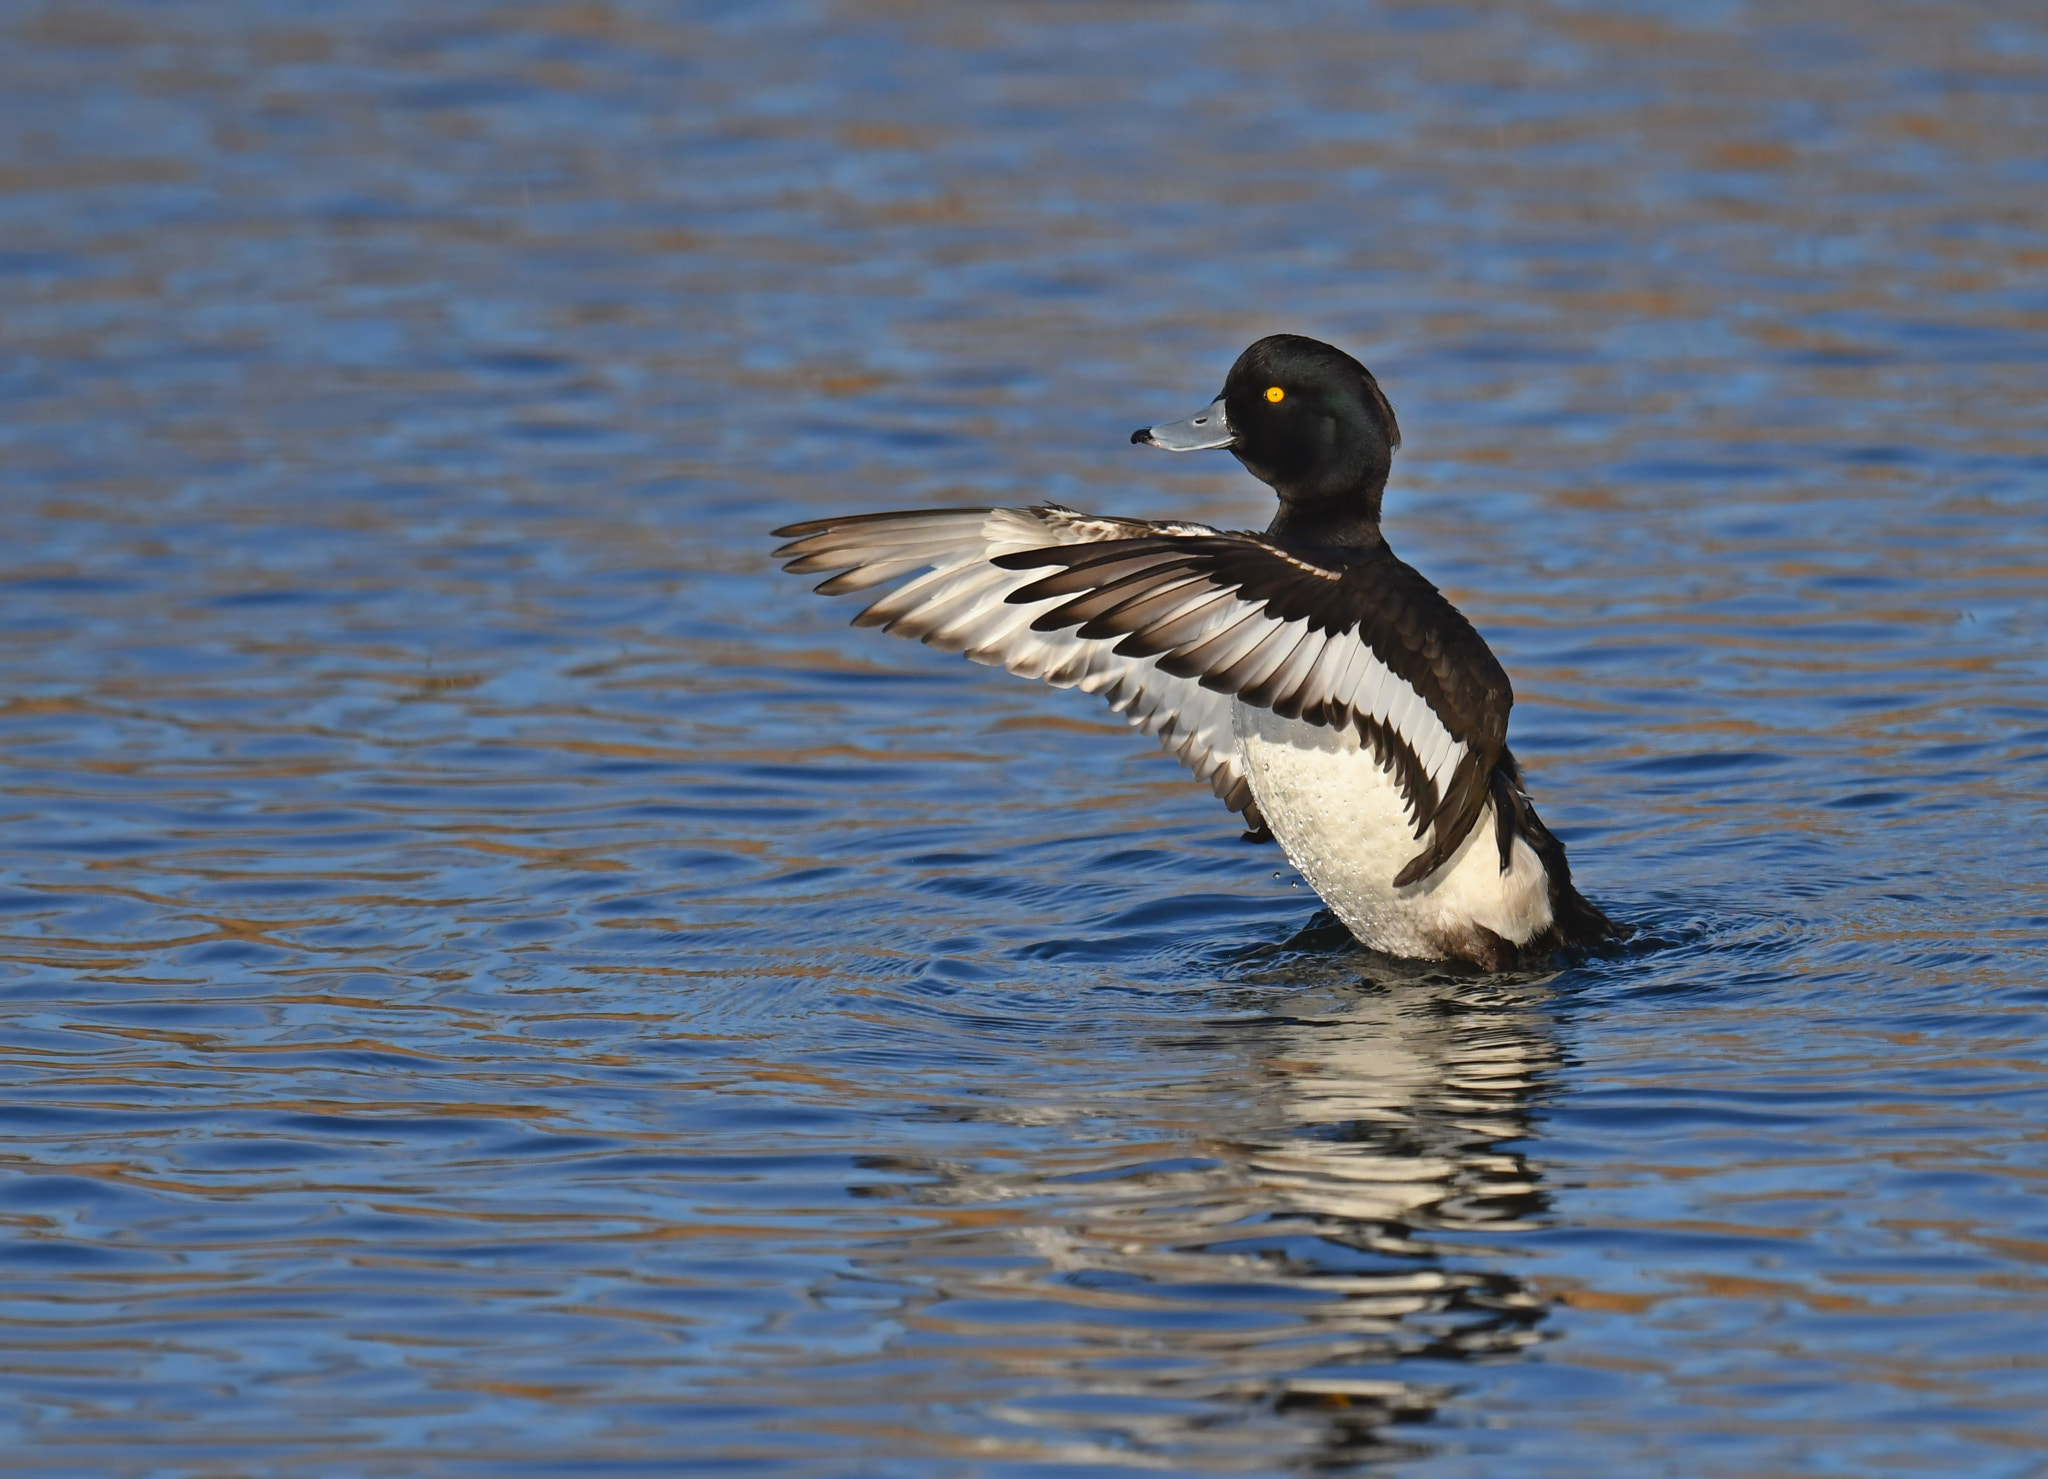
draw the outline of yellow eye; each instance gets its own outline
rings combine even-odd
[[[1271,403],[1277,404],[1285,398],[1285,392],[1280,386],[1271,386],[1265,392],[1265,398]]]

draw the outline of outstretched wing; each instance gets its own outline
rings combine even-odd
[[[1430,841],[1394,878],[1398,886],[1429,876],[1456,852],[1483,813],[1505,740],[1513,689],[1484,641],[1436,588],[1382,545],[1304,557],[1276,539],[1188,524],[1162,525],[1081,515],[1056,506],[868,515],[789,526],[779,555],[793,572],[838,571],[817,590],[837,595],[913,575],[855,619],[1022,675],[1100,693],[1135,726],[1152,734],[1256,828],[1260,823],[1230,727],[1231,699],[1328,727],[1352,726],[1403,791],[1416,838]]]
[[[1151,534],[1001,553],[992,562],[1007,570],[1046,573],[1009,591],[1005,599],[1032,612],[1031,631],[1113,643],[1114,656],[1151,661],[1160,672],[1312,724],[1353,727],[1399,784],[1417,837],[1431,840],[1395,877],[1397,887],[1427,877],[1454,854],[1485,810],[1492,773],[1503,752],[1512,692],[1507,676],[1475,630],[1431,584],[1381,544],[1302,557],[1271,537],[1189,530],[1166,538]]]
[[[792,573],[836,572],[815,588],[826,596],[857,592],[912,576],[859,613],[854,624],[881,628],[1016,674],[1098,694],[1140,731],[1151,735],[1256,831],[1263,827],[1232,737],[1230,693],[1206,687],[1186,673],[1166,670],[1155,656],[1119,652],[1116,639],[1036,625],[1037,619],[1065,602],[1062,598],[1018,601],[1016,592],[1042,578],[1036,568],[1012,569],[1001,563],[1007,557],[1055,548],[1221,536],[1202,524],[1164,525],[1082,515],[1055,504],[1025,509],[959,509],[859,515],[797,523],[774,532],[789,541],[774,552]],[[1199,629],[1195,612],[1180,610]]]

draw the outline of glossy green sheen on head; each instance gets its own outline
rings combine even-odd
[[[1363,521],[1377,524],[1381,498],[1400,435],[1394,412],[1372,374],[1356,359],[1331,345],[1299,335],[1283,334],[1263,338],[1244,350],[1228,374],[1222,394],[1234,439],[1230,449],[1253,475],[1274,488],[1282,503],[1281,520],[1348,526]]]

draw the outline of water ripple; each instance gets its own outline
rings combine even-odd
[[[876,1473],[2036,1474],[2043,1459],[2044,773],[2041,270],[2045,29],[2026,5],[1166,8],[477,6],[112,4],[0,16],[0,761],[0,1441],[20,1474]],[[1234,467],[1134,454],[1127,428],[1207,394],[1239,345],[1281,328],[1344,342],[1381,373],[1408,434],[1388,503],[1389,537],[1472,615],[1516,678],[1515,746],[1586,890],[1637,929],[1625,945],[1496,977],[1360,953],[1292,873],[1110,715],[868,631],[772,571],[766,529],[846,509],[1035,500],[1246,525],[1268,513]]]

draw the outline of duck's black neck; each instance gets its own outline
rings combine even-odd
[[[1304,506],[1283,500],[1266,532],[1270,535],[1311,544],[1339,548],[1375,548],[1383,543],[1378,517],[1378,499],[1372,499],[1368,508],[1336,509],[1326,504]]]

